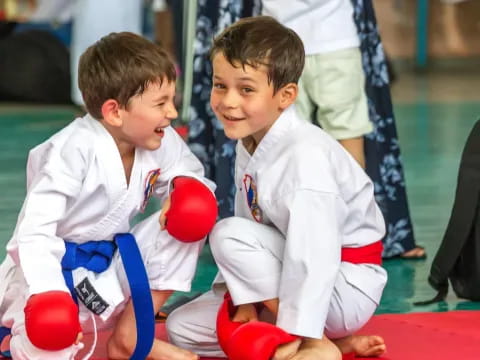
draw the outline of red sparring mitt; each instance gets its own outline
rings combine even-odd
[[[235,310],[233,304],[229,295],[226,296],[217,316],[217,334],[220,346],[230,360],[269,360],[274,354],[278,346],[284,344],[294,341],[297,337],[289,334],[274,325],[264,322],[256,321],[246,323],[232,322],[231,316]]]
[[[62,291],[50,291],[42,293],[36,294],[28,299],[25,309],[25,324],[27,336],[33,345],[41,349],[51,351],[57,351],[68,347],[74,344],[81,329],[79,321],[78,307],[73,300],[70,294]]]
[[[240,322],[235,322],[231,320],[235,313],[235,306],[234,306],[229,293],[227,292],[224,297],[224,300],[221,306],[217,315],[216,324],[216,328],[218,341],[220,346],[224,352],[228,355],[228,344],[231,337],[235,330],[237,330],[241,326],[245,324]]]
[[[171,194],[171,202],[169,210],[165,213],[166,219],[166,228],[170,235],[183,242],[192,242],[201,240],[209,233],[215,224],[218,212],[217,202],[215,197],[208,187],[196,179],[188,177],[178,177],[173,180],[174,189]]]

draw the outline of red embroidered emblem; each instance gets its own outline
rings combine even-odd
[[[252,215],[254,219],[258,222],[262,222],[262,211],[258,205],[257,190],[256,184],[254,183],[253,179],[250,175],[246,174],[244,177],[243,182],[246,195],[246,199]]]

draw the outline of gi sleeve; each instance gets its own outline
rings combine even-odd
[[[343,202],[336,194],[314,190],[302,189],[283,196],[277,201],[275,213],[281,215],[272,219],[279,229],[285,234],[286,240],[279,289],[279,311],[277,321],[277,325],[289,333],[307,337],[318,338],[322,337],[329,307],[340,266],[342,241],[341,234],[341,227],[343,215]]]
[[[75,198],[80,191],[84,174],[84,162],[79,153],[71,149],[57,149],[48,144],[33,150],[30,154],[27,166],[27,194],[15,229],[13,246],[7,249],[14,260],[21,267],[28,286],[28,295],[54,290],[68,291],[61,270],[61,261],[65,251],[65,241],[57,236],[57,224],[65,215],[68,202]]]

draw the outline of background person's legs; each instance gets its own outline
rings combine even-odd
[[[365,169],[364,135],[370,133],[373,129],[368,113],[367,99],[364,88],[365,81],[359,48],[349,48],[327,53],[307,56],[304,70],[299,85],[300,89],[297,104],[299,112],[306,118],[311,120],[314,112],[316,121],[325,131],[338,140],[360,165]]]

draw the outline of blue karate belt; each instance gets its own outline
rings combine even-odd
[[[0,327],[0,345],[5,337],[9,335],[10,335],[11,332],[9,328],[5,327]],[[0,355],[4,357],[11,358],[11,355],[9,351],[0,351]]]
[[[137,342],[134,352],[131,357],[132,360],[144,360],[150,352],[153,345],[155,333],[155,318],[153,304],[146,270],[137,244],[134,236],[128,233],[114,235],[114,241],[92,241],[81,244],[66,242],[66,252],[62,260],[62,270],[67,285],[75,301],[78,302],[74,286],[72,272],[75,268],[83,267],[93,272],[100,273],[106,270],[110,264],[117,247],[122,260],[129,284],[136,322]]]

